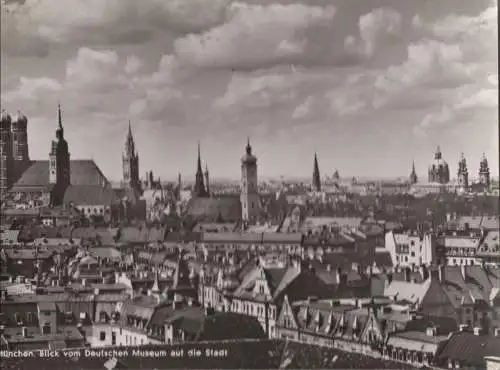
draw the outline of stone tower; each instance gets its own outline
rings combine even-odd
[[[11,128],[12,120],[10,115],[4,110],[2,110],[0,118],[0,194],[4,194],[7,189],[9,188],[12,183],[13,173],[14,168],[12,148],[12,143]]]
[[[53,194],[54,196],[52,202],[55,205],[61,204],[63,199],[64,193],[66,189],[70,184],[70,154],[68,148],[68,144],[64,137],[64,129],[62,123],[62,118],[61,107],[59,104],[58,109],[58,127],[56,131],[56,140],[53,140],[51,146],[51,151],[49,154],[49,184],[55,184]]]
[[[123,153],[122,159],[123,171],[123,179],[125,186],[136,189],[139,189],[140,185],[139,174],[139,157],[135,147],[135,143],[132,132],[130,121],[129,122],[128,131],[125,144],[125,149]]]
[[[468,170],[466,160],[463,153],[461,153],[461,156],[458,165],[458,170],[457,175],[458,185],[463,188],[468,188],[469,184],[468,179]]]
[[[410,184],[416,184],[418,182],[418,178],[416,172],[415,166],[415,162],[413,160],[412,165],[412,170],[410,176]]]
[[[490,172],[488,162],[486,157],[484,153],[483,154],[480,164],[479,173],[479,183],[483,185],[487,188],[491,187],[490,186]]]
[[[19,111],[17,117],[12,123],[13,156],[16,166],[24,167],[21,165],[29,161],[28,138],[27,127],[28,121],[27,117]]]
[[[194,191],[194,196],[200,198],[204,198],[209,196],[205,187],[204,174],[202,168],[201,154],[200,143],[198,143],[197,169],[195,177],[195,183],[193,191]]]
[[[318,161],[316,152],[314,156],[314,161],[313,176],[312,183],[314,191],[320,192],[321,190],[321,179],[320,174]]]
[[[240,196],[242,211],[242,219],[245,224],[247,224],[254,221],[259,211],[258,177],[257,176],[257,158],[252,153],[252,149],[248,138],[245,155],[241,159],[241,196]]]
[[[208,166],[207,165],[204,174],[206,190],[207,196],[210,197],[210,182]]]

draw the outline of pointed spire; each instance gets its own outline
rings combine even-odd
[[[156,294],[160,293],[159,284],[158,273],[156,270],[155,275],[155,277],[153,285],[151,291],[152,293]]]
[[[249,155],[251,155],[252,151],[252,148],[250,144],[250,139],[248,135],[247,138],[246,153]]]
[[[207,196],[204,182],[204,176],[202,168],[201,153],[201,148],[200,141],[198,141],[198,148],[197,167],[195,179],[195,186],[194,191],[196,196],[199,197],[205,197]]]
[[[59,101],[58,103],[58,121],[59,129],[63,130],[62,122],[62,118],[61,105]]]
[[[321,191],[321,181],[318,161],[317,154],[315,151],[314,160],[313,179],[313,186],[316,191]]]

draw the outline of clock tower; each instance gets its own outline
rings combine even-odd
[[[252,149],[248,138],[245,155],[241,159],[241,197],[240,195],[242,214],[242,219],[245,224],[247,224],[255,221],[256,216],[258,215],[259,209],[258,179],[257,172],[257,158],[252,153]]]

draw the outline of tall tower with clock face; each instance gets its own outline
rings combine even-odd
[[[64,137],[64,130],[62,122],[61,108],[59,104],[58,111],[58,127],[56,131],[56,140],[52,141],[51,151],[49,154],[49,183],[55,184],[56,188],[55,195],[53,203],[57,205],[58,203],[62,202],[62,197],[66,189],[70,184],[70,154],[68,148],[68,144]]]
[[[241,171],[242,175],[241,180],[241,196],[240,196],[242,211],[242,221],[246,224],[253,222],[258,214],[260,202],[259,203],[257,168],[257,158],[252,153],[252,149],[250,145],[250,141],[248,140],[245,154],[241,159]]]

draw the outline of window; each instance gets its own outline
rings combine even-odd
[[[104,331],[100,331],[100,341],[105,341],[106,337],[106,332]]]
[[[415,257],[415,252],[411,252],[411,257]]]
[[[116,332],[113,331],[112,334],[112,343],[110,344],[115,345],[116,345]]]
[[[51,328],[49,323],[45,323],[42,329],[42,333],[46,335],[50,334],[51,332]]]

